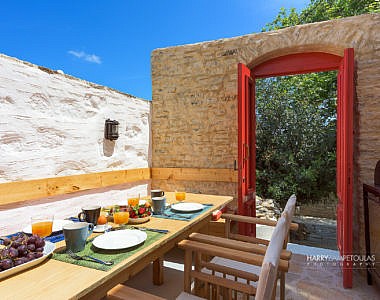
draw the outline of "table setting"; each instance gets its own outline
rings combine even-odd
[[[153,263],[153,268],[160,273],[164,272],[161,258],[171,249],[175,247],[183,238],[207,225],[211,217],[211,212],[202,213],[190,221],[177,219],[164,219],[155,214],[151,196],[139,198],[139,206],[148,202],[152,207],[152,213],[146,222],[139,224],[133,224],[129,222],[132,217],[125,224],[114,224],[112,215],[108,215],[107,207],[101,207],[97,224],[92,228],[84,217],[84,222],[79,221],[78,214],[84,210],[80,209],[65,220],[57,222],[58,218],[46,223],[51,230],[51,234],[41,238],[45,241],[45,245],[34,260],[5,270],[0,270],[0,288],[5,298],[49,298],[54,291],[59,290],[59,294],[53,294],[58,299],[101,298],[110,287],[114,281],[125,281],[145,267]],[[184,201],[177,201],[173,191],[156,195],[160,197],[165,196],[164,211],[168,209],[170,204],[181,202],[213,204],[212,211],[219,209],[234,199],[229,196],[222,196],[186,193]],[[94,246],[94,240],[98,237],[116,233],[128,230],[129,234],[138,235],[143,239],[134,238],[136,245],[127,248],[122,244],[113,245],[114,249],[99,249],[104,248],[110,248],[109,244]],[[67,228],[81,222],[86,236],[83,250],[75,252],[67,248],[63,231],[63,227]],[[5,238],[17,240],[20,236],[33,237],[29,229],[24,230],[30,233],[19,232],[9,235]],[[155,284],[161,284],[162,277],[157,277],[152,278]],[[0,237],[0,252],[7,247]],[[128,206],[126,199],[119,207]],[[139,234],[134,232],[145,232],[146,238]],[[56,231],[58,223],[61,223],[60,230]],[[97,227],[102,232],[94,232]],[[182,214],[184,213],[172,211],[176,213]]]
[[[213,207],[213,204],[208,203],[204,204],[193,202],[186,202],[186,192],[175,192],[175,198],[176,202],[172,203],[166,203],[166,198],[163,191],[157,190],[163,193],[158,197],[152,197],[152,201],[153,213],[154,217],[161,218],[171,219],[185,221],[190,221]]]
[[[108,271],[120,262],[163,237],[170,230],[159,228],[149,228],[151,218],[163,218],[181,221],[190,221],[213,207],[213,204],[204,204],[186,201],[186,192],[174,192],[175,200],[167,204],[165,192],[161,190],[151,190],[151,196],[141,199],[139,195],[128,195],[126,204],[122,204],[104,207],[93,205],[83,206],[77,216],[73,216],[64,220],[58,219],[54,220],[54,216],[49,215],[39,216],[32,216],[30,225],[23,228],[22,232],[18,232],[3,239],[3,245],[0,249],[0,280],[7,277],[32,267],[50,258],[72,264],[104,271]],[[21,245],[27,247],[24,260],[21,251],[12,257],[8,253]],[[44,245],[39,247],[34,246],[30,239],[39,241]]]
[[[135,229],[129,226],[125,226],[113,231],[108,231],[104,233],[88,239],[85,244],[83,249],[73,253],[81,258],[77,258],[72,254],[68,254],[69,250],[65,247],[54,252],[52,258],[58,260],[69,263],[99,270],[106,271],[110,270],[115,265],[126,259],[146,247],[150,245],[164,236],[166,232],[159,232]],[[99,261],[94,261],[95,258]]]
[[[108,271],[114,266],[145,247],[160,239],[168,230],[153,229],[135,226],[149,221],[152,214],[151,206],[148,200],[140,200],[140,195],[128,195],[127,199],[128,204],[122,204],[110,206],[102,208],[100,206],[86,207],[82,208],[82,212],[78,214],[79,223],[85,224],[80,226],[81,230],[77,229],[78,225],[72,224],[63,226],[63,232],[66,244],[65,248],[55,251],[52,258],[58,260],[82,266],[104,271]],[[70,239],[74,232],[76,232],[74,239]],[[91,233],[97,233],[95,237]]]

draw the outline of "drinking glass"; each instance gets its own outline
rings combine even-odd
[[[139,204],[140,198],[140,194],[138,194],[132,195],[134,194],[127,196],[128,200],[128,205],[132,207],[138,206]]]
[[[120,225],[120,226],[128,223],[129,219],[129,213],[128,208],[119,208],[119,210],[113,213],[114,223]]]
[[[52,215],[41,215],[39,216],[35,216],[31,217],[32,233],[33,235],[37,235],[43,238],[48,236],[52,233],[54,216]]]
[[[186,192],[180,192],[176,191],[175,194],[176,201],[179,201],[180,202],[185,200],[186,198]]]

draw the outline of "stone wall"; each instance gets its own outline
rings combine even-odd
[[[0,54],[0,183],[81,174],[149,167],[150,155],[150,118],[151,102],[101,86],[62,74]],[[8,206],[0,208],[1,224],[9,226],[17,222],[16,229],[21,229],[25,222],[29,222],[30,215],[47,209],[55,213],[57,217],[62,218],[79,212],[81,206],[87,203],[112,204],[125,200],[127,191],[139,192],[146,195],[148,182],[143,182],[136,185],[123,185],[107,189],[84,192],[28,202],[28,206],[13,208]],[[120,121],[118,141],[104,140],[104,122],[108,118]],[[49,201],[62,200],[50,204]]]
[[[353,47],[355,51],[356,74],[354,174],[354,250],[363,253],[364,245],[362,198],[362,182],[373,182],[373,174],[376,162],[380,157],[380,107],[379,103],[380,87],[380,42],[380,14],[372,14],[292,27],[281,30],[201,43],[154,50],[151,57],[152,71],[152,163],[153,167],[229,168],[233,168],[233,163],[237,156],[237,64],[241,62],[252,67],[271,58],[292,53],[318,51],[342,55],[345,48]],[[187,184],[190,191],[207,192],[211,189],[232,195],[236,194],[237,184],[193,182]],[[171,187],[184,183],[174,182]],[[152,182],[156,186],[160,186],[161,182]]]

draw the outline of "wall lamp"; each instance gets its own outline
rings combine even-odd
[[[119,136],[118,131],[119,122],[115,120],[112,120],[108,119],[105,121],[104,138],[112,141],[113,140],[117,140]]]

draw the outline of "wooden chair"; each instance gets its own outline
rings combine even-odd
[[[269,226],[276,226],[277,222],[276,221],[268,220],[245,216],[228,214],[223,214],[222,217],[226,219],[225,232],[225,238],[216,237],[204,234],[194,233],[189,236],[189,239],[203,243],[206,243],[227,248],[228,249],[232,249],[265,255],[269,244],[269,240],[246,236],[234,233],[231,230],[231,222],[233,221],[250,223],[251,224],[259,224]],[[294,214],[296,201],[296,196],[292,195],[287,202],[284,211],[287,214],[288,218],[287,230],[283,245],[283,249],[280,255],[281,259],[289,261],[291,257],[291,252],[286,250],[287,243],[290,230],[297,230],[299,225],[291,222]],[[230,268],[236,268],[251,273],[259,274],[261,268],[253,265],[235,262],[235,261],[216,256],[210,261],[213,263],[226,266]],[[280,298],[281,300],[285,299],[285,273],[289,270],[285,269],[281,269],[279,273],[280,279]]]
[[[185,240],[178,243],[179,247],[185,250],[184,291],[177,299],[192,299],[192,293],[197,296],[209,299],[238,299],[242,298],[246,299],[255,296],[255,299],[262,299],[266,300],[275,296],[275,288],[277,284],[277,270],[287,270],[289,262],[280,258],[284,242],[290,222],[287,212],[284,212],[277,223],[268,246],[264,255],[228,248],[192,240]],[[215,256],[231,260],[237,262],[261,267],[259,275],[241,270],[237,268],[233,268],[213,263],[204,257]],[[191,288],[192,280],[194,278],[194,286]],[[257,281],[257,287],[251,284]],[[194,260],[194,270],[191,268]]]

